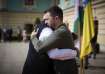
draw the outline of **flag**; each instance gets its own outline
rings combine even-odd
[[[80,3],[80,0],[75,0],[75,12],[74,16],[75,14],[74,19],[74,23],[72,28],[72,32],[76,33],[79,37],[80,34],[82,34],[82,30],[83,22],[83,7]]]
[[[81,46],[81,48],[80,52],[81,50],[80,55],[80,59],[84,59],[85,56],[91,53],[92,49],[91,42],[91,40],[94,36],[94,25],[92,11],[92,3],[91,5],[92,1],[91,3],[92,0],[83,0],[84,8],[84,14],[83,27],[83,34]]]

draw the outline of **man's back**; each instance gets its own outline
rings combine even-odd
[[[29,45],[29,49],[26,60],[24,66],[22,74],[56,74],[54,73],[55,71],[53,69],[53,65],[51,61],[46,54],[42,55],[39,55],[34,48],[33,43],[32,45],[32,41],[30,41]],[[37,34],[37,38],[39,38],[40,34],[44,27],[47,27],[43,25],[45,24],[41,25],[40,26]]]

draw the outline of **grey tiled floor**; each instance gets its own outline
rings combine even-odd
[[[0,74],[21,74],[25,59],[27,54],[28,48],[28,41],[27,43],[21,42],[8,42],[4,43],[0,43]],[[102,50],[101,48],[101,53],[97,55],[97,58],[95,60],[91,59],[89,59],[90,65],[89,63],[89,67],[86,71],[85,69],[85,74],[105,74],[105,49]]]
[[[5,43],[0,43],[0,74],[21,74],[23,65],[24,65],[24,63],[28,49],[28,43],[20,42],[9,42],[11,43],[7,42]]]

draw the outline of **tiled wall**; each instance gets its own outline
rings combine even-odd
[[[10,11],[20,11],[24,12],[28,11],[35,12],[41,12],[48,8],[52,3],[52,0],[34,0],[33,5],[25,5],[25,1],[24,3],[25,0],[7,0],[7,9]]]
[[[70,8],[69,10],[64,10],[64,23],[68,23],[69,24],[69,28],[71,31],[72,28],[74,16],[74,8]]]
[[[105,36],[105,0],[93,0],[93,4],[92,2],[93,6],[93,15],[96,16],[99,22],[99,26],[98,35],[98,40],[97,40],[101,47],[101,49],[105,48],[105,38],[104,40]],[[74,7],[72,7],[69,9],[64,10],[64,22],[70,23],[69,24],[69,28],[72,29],[73,22],[74,16]]]
[[[34,23],[35,19],[35,18],[39,16],[40,17],[42,17],[42,14],[38,13],[36,13],[30,12],[32,13],[27,12],[23,13],[24,12],[7,12],[9,13],[4,12],[0,12],[0,25],[4,25],[2,26],[9,25],[7,26],[12,25],[12,27],[16,28],[16,26],[21,25],[21,27],[26,23]],[[98,42],[100,43],[101,47],[101,48],[105,48],[105,38],[104,40],[105,36],[105,0],[93,0],[93,12],[94,16],[96,16],[99,21],[99,28],[98,33],[99,31],[98,36]],[[65,9],[64,10],[64,21],[65,23],[69,23],[69,28],[71,29],[73,24],[74,14],[74,8],[72,5],[72,7]],[[61,1],[63,0],[59,0]]]
[[[105,36],[105,0],[94,0],[93,4],[93,8],[95,8],[94,11],[96,12],[94,12],[97,17],[97,18],[99,21],[99,28],[98,33],[99,31],[98,36],[98,41],[101,45],[102,50],[104,47],[105,49],[105,38],[104,40]]]
[[[40,13],[23,13],[9,12],[0,12],[0,26],[2,27],[9,28],[7,27],[12,27],[13,29],[13,35],[16,35],[16,31],[18,28],[19,26],[22,30],[24,26],[24,25],[28,23],[29,24],[34,24],[35,20],[37,17],[42,18],[42,14]]]

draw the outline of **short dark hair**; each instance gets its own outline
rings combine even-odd
[[[52,6],[51,8],[47,9],[44,13],[50,12],[51,14],[51,16],[58,16],[62,21],[63,19],[63,12],[61,8],[57,6]]]

